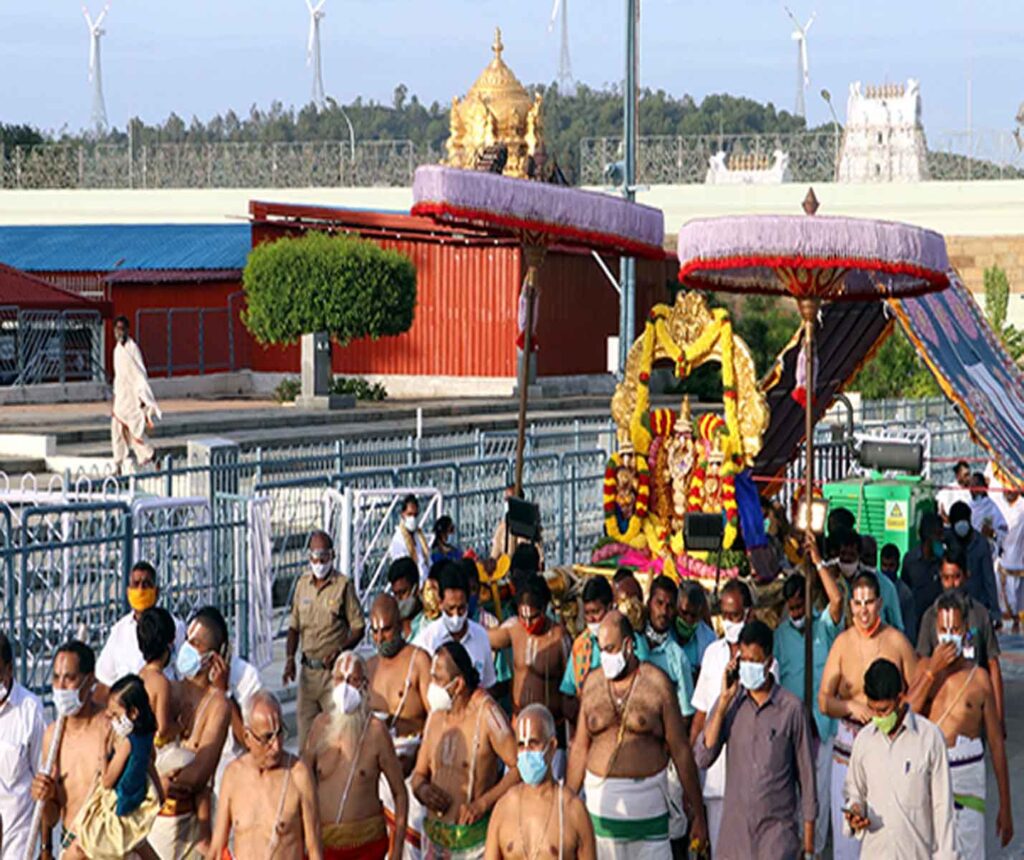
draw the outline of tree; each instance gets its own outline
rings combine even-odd
[[[917,353],[916,349],[906,336],[901,326],[895,322],[893,331],[875,355],[860,371],[849,387],[858,392],[867,400],[895,398],[910,398],[914,399],[941,396],[942,392],[934,378]]]
[[[1024,354],[1024,334],[1014,326],[1006,321],[1010,290],[1010,286],[1005,271],[996,265],[984,270],[983,278],[985,309],[985,313],[991,327],[1013,360],[1018,363]]]
[[[250,254],[243,275],[247,306],[242,315],[243,323],[261,344],[291,343],[306,333],[327,332],[342,346],[359,337],[377,338],[405,333],[412,326],[416,296],[416,271],[410,260],[397,252],[383,249],[372,242],[347,236],[337,238],[316,231],[299,238],[287,238],[257,246]]]

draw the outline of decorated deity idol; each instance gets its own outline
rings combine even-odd
[[[672,514],[671,523],[672,531],[678,531],[682,528],[687,506],[690,481],[696,461],[697,448],[694,442],[689,397],[684,399],[680,415],[676,421],[671,439],[668,444],[668,471],[671,484],[672,502]]]
[[[619,448],[620,462],[615,474],[616,484],[615,501],[618,515],[621,521],[628,521],[633,515],[636,509],[636,502],[638,486],[638,477],[635,458],[635,450],[631,442],[623,439]]]

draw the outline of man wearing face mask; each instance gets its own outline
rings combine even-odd
[[[387,725],[370,712],[366,666],[357,654],[346,652],[339,657],[332,671],[332,712],[318,716],[311,729],[304,755],[316,779],[325,860],[382,860],[386,857],[395,860],[403,856],[408,816],[408,800],[401,767]],[[386,781],[394,807],[392,834],[390,840],[378,787]]]
[[[959,595],[964,607],[964,616],[966,628],[963,646],[963,655],[965,659],[987,669],[993,686],[997,711],[1000,720],[1004,720],[1004,688],[1000,660],[1000,646],[991,624],[991,618],[988,612],[968,594],[966,588],[965,557],[954,545],[948,549],[943,557],[940,578],[945,594],[954,593]],[[939,645],[936,623],[938,606],[938,600],[926,610],[921,620],[917,650],[922,657],[934,658]],[[946,648],[933,672],[947,667],[943,663],[951,659],[951,653]]]
[[[999,605],[991,550],[988,540],[973,528],[971,521],[971,510],[969,505],[961,501],[952,506],[950,513],[950,535],[947,541],[957,548],[966,560],[966,591],[973,600],[985,607],[996,626],[1001,622],[1001,611]]]
[[[431,566],[431,552],[426,538],[419,524],[419,504],[415,495],[409,494],[402,501],[400,519],[390,545],[388,556],[392,561],[402,558],[410,558],[415,562],[419,571],[421,582],[426,579]]]
[[[570,724],[575,722],[579,706],[579,696],[588,675],[600,666],[600,648],[598,644],[598,630],[603,619],[613,607],[613,588],[604,576],[594,575],[585,582],[582,593],[582,603],[586,628],[574,640],[569,658],[559,689],[563,696],[563,713]],[[648,656],[646,640],[634,633],[634,647],[638,660],[646,660]]]
[[[630,623],[622,614],[614,610],[606,615],[599,628],[601,671],[588,674],[582,693],[580,714],[569,757],[566,785],[573,791],[585,790],[586,804],[595,830],[598,856],[642,860],[671,857],[667,772],[669,759],[675,764],[689,808],[694,812],[691,834],[696,844],[705,845],[708,830],[700,801],[699,783],[673,684],[659,668],[636,659]]]
[[[407,788],[410,792],[404,856],[413,860],[419,857],[422,844],[423,808],[411,794],[410,780],[428,711],[427,698],[430,681],[430,658],[426,652],[404,641],[396,600],[390,595],[383,594],[375,600],[370,612],[370,631],[377,653],[367,661],[366,668],[369,681],[368,694],[369,707],[376,717],[383,720],[393,739]],[[396,804],[387,779],[380,779],[380,792],[385,816],[392,831],[396,828]]]
[[[726,765],[728,774],[722,825],[718,841],[714,845],[714,856],[730,860],[796,858],[814,856],[817,803],[815,789],[815,767],[811,749],[812,730],[800,699],[774,681],[768,667],[772,659],[773,637],[771,629],[757,618],[747,622],[740,633],[739,651],[727,667],[722,680],[722,692],[693,748],[698,766],[710,767],[721,754],[727,741]]]
[[[805,577],[795,572],[784,581],[783,594],[786,605],[786,614],[780,622],[774,636],[774,651],[778,659],[781,685],[802,701],[804,694],[805,638],[808,615],[805,598]],[[812,539],[807,544],[809,558],[815,563],[828,603],[823,611],[813,610],[812,615],[813,694],[816,701],[829,651],[842,629],[843,604],[842,593],[829,568],[822,565],[816,542]],[[825,850],[830,822],[831,796],[832,743],[836,730],[836,722],[815,707],[813,715],[819,740],[815,763],[817,802],[817,817],[815,823],[815,852],[819,854]]]
[[[192,758],[189,763],[163,775],[166,799],[148,838],[149,843],[161,860],[195,856],[206,849],[210,834],[203,833],[197,814],[198,805],[205,803],[224,749],[231,722],[231,707],[221,687],[214,683],[212,675],[223,671],[223,664],[215,661],[215,654],[223,658],[227,651],[226,625],[216,623],[209,607],[196,613],[187,629],[187,639],[176,654],[176,670],[182,681],[178,688],[181,731],[180,748]]]
[[[516,860],[541,856],[552,856],[592,860],[596,857],[593,827],[583,802],[577,796],[554,779],[552,763],[557,746],[554,717],[542,704],[530,704],[520,712],[515,725],[518,750],[517,765],[523,782],[513,788],[497,802],[491,817],[487,835],[486,860]]]
[[[138,620],[142,612],[157,604],[160,592],[155,568],[145,560],[136,563],[130,571],[127,590],[127,600],[131,610],[114,624],[96,663],[96,687],[94,695],[99,704],[105,704],[109,689],[116,681],[128,674],[138,674],[145,662],[138,644],[137,629]],[[175,616],[175,650],[185,641],[185,625]],[[173,666],[169,665],[166,674],[174,681]]]
[[[14,673],[14,655],[9,639],[0,631],[0,820],[3,824],[3,840],[0,849],[0,860],[22,860],[26,851],[33,808],[30,788],[34,777],[41,766],[45,725],[42,705],[38,698],[16,681]]]
[[[881,657],[897,665],[903,677],[913,677],[917,659],[906,637],[899,631],[884,623],[881,616],[882,609],[878,576],[871,572],[861,572],[850,585],[851,597],[848,603],[853,624],[837,637],[828,655],[818,695],[818,706],[822,713],[839,721],[833,743],[832,787],[831,795],[833,850],[834,860],[846,860],[860,856],[860,844],[843,831],[843,792],[853,744],[863,726],[870,722],[872,714],[863,684],[866,670],[876,658]]]
[[[953,801],[945,741],[940,730],[927,719],[911,711],[905,699],[904,677],[896,663],[880,657],[869,666],[862,683],[871,722],[858,735],[854,743],[845,783],[844,826],[862,845],[862,856],[866,858],[900,857],[904,860],[955,860],[960,857],[955,846]]]
[[[920,629],[920,622],[923,615],[943,590],[939,578],[939,571],[944,550],[942,522],[936,514],[930,512],[924,514],[921,518],[918,529],[919,544],[905,553],[902,564],[901,580],[908,585],[912,592],[915,614]]]
[[[951,517],[951,511],[955,503],[961,502],[970,504],[970,465],[964,460],[960,460],[955,464],[953,472],[953,484],[942,488],[936,495],[936,503],[938,514],[943,522],[949,523]]]
[[[218,803],[216,828],[208,858],[212,860],[230,860],[234,857],[247,858],[305,857],[314,860],[327,856],[321,853],[315,782],[310,769],[303,760],[284,750],[285,733],[280,705],[269,691],[259,691],[248,700],[243,717],[248,752],[230,764],[225,774],[224,787]],[[233,853],[227,850],[233,834]]]
[[[32,781],[31,793],[33,800],[44,800],[42,820],[44,830],[53,827],[59,819],[64,829],[63,848],[69,847],[76,838],[71,826],[93,788],[97,774],[106,765],[106,749],[110,726],[104,710],[96,705],[91,695],[95,679],[95,657],[91,648],[78,640],[70,640],[57,650],[53,666],[52,679],[54,706],[57,716],[65,718],[64,728],[55,762],[55,776],[38,771]],[[42,742],[43,757],[49,754],[56,726],[54,723],[47,727]]]
[[[504,713],[480,685],[479,674],[465,648],[458,642],[446,642],[440,646],[432,661],[429,703],[431,708],[412,780],[414,794],[428,811],[424,823],[426,857],[450,860],[476,860],[483,858],[489,818],[495,803],[519,781],[515,739]],[[506,767],[499,780],[501,763]]]
[[[287,687],[295,678],[296,653],[300,643],[303,649],[298,687],[297,718],[300,747],[303,743],[313,719],[321,712],[329,712],[331,705],[330,669],[340,654],[355,647],[363,637],[365,623],[354,587],[348,577],[334,569],[333,540],[324,531],[316,531],[310,536],[309,549],[310,571],[296,582],[291,606],[283,684]]]
[[[692,669],[694,685],[697,683],[704,654],[708,646],[715,641],[717,635],[705,619],[709,616],[707,596],[702,586],[694,582],[684,582],[680,585],[674,624],[676,633]]]
[[[752,595],[747,585],[737,580],[731,580],[722,588],[719,599],[724,636],[709,645],[705,652],[701,670],[692,699],[695,711],[690,728],[690,744],[695,744],[713,704],[720,697],[723,672],[739,652],[739,637],[744,625],[752,616]],[[723,801],[726,785],[725,757],[719,757],[707,771],[702,771],[704,804],[707,810],[708,827],[711,845],[716,844],[723,813]],[[771,673],[778,679],[778,663],[773,658]]]
[[[851,584],[861,572],[868,570],[875,572],[873,568],[866,567],[861,561],[861,540],[856,531],[848,529],[838,529],[830,535],[829,542],[837,550],[838,560],[830,563],[833,572],[848,598]],[[887,577],[880,577],[879,584],[881,597],[882,619],[884,623],[902,632],[904,628],[898,593],[894,584]]]
[[[482,626],[468,617],[468,603],[469,587],[465,571],[456,563],[442,561],[438,574],[441,603],[441,616],[423,628],[413,644],[433,656],[444,643],[457,641],[468,653],[474,668],[480,676],[480,685],[487,691],[497,683],[488,632]]]
[[[413,641],[427,622],[424,613],[420,593],[419,569],[413,560],[408,557],[397,559],[390,564],[388,571],[388,580],[391,593],[396,600],[401,620],[403,637],[409,642]]]
[[[912,687],[909,703],[912,710],[927,717],[939,727],[946,740],[955,804],[955,830],[958,849],[962,858],[983,858],[985,854],[986,771],[984,759],[986,744],[990,752],[999,793],[999,807],[995,828],[1004,848],[1013,836],[1012,806],[1002,723],[997,712],[993,685],[986,669],[963,657],[963,648],[967,629],[963,599],[955,592],[947,592],[939,598],[936,617],[936,630],[940,644],[931,658],[918,662],[917,682]]]

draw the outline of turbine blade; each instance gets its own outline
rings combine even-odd
[[[314,8],[312,4],[311,0],[305,0],[306,5],[308,10],[311,14],[314,12]]]
[[[312,64],[316,38],[316,18],[311,16],[307,45],[307,65]]]
[[[812,14],[803,28],[803,32],[806,34],[811,27],[816,17],[816,13],[812,13]]]
[[[551,14],[548,26],[548,32],[552,32],[556,23],[558,14],[561,6],[561,0],[554,0]]]
[[[799,22],[792,12],[789,7],[784,5],[783,8],[785,12],[788,16],[791,19],[798,29],[800,28]]]

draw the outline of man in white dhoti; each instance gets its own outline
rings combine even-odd
[[[145,438],[145,431],[152,428],[155,419],[160,419],[162,415],[149,383],[146,369],[141,351],[136,343],[129,335],[129,321],[125,316],[120,316],[115,319],[114,330],[116,344],[113,355],[114,378],[113,383],[113,403],[111,423],[112,454],[116,473],[120,474],[129,458],[129,452],[134,453],[137,465],[142,468],[154,460],[154,451]]]
[[[1006,485],[990,473],[994,472],[991,462],[986,468],[992,499],[999,508],[1007,524],[1007,533],[1003,543],[1001,556],[996,565],[1000,606],[1004,619],[1012,621],[1011,633],[1019,635],[1021,615],[1024,610],[1024,545],[1024,500],[1021,496],[1019,485]]]

